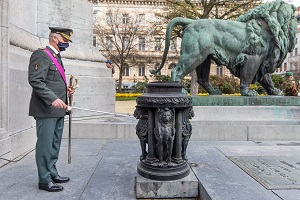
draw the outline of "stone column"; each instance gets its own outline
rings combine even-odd
[[[0,31],[0,44],[1,48],[0,57],[0,139],[3,138],[1,135],[2,132],[7,129],[8,117],[7,118],[8,112],[8,87],[9,89],[8,82],[8,40],[9,42],[8,35],[9,31],[8,30],[8,10],[9,4],[8,0],[2,0],[0,3],[0,24],[1,22]]]

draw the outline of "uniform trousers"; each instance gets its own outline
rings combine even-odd
[[[59,174],[56,168],[56,163],[58,159],[62,136],[64,125],[64,117],[56,117],[51,118],[36,118],[37,141],[36,144],[36,162],[38,170],[39,183],[47,183],[52,181],[51,177],[55,177]]]

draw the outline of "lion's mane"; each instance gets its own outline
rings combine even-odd
[[[275,0],[275,1],[263,4],[252,9],[245,14],[238,17],[237,21],[246,23],[246,31],[248,39],[245,41],[244,48],[240,54],[237,57],[234,63],[231,65],[230,70],[234,75],[238,76],[239,72],[238,67],[243,65],[246,60],[248,55],[261,55],[261,49],[265,46],[265,42],[261,35],[262,28],[261,27],[262,23],[265,22],[272,36],[274,43],[269,50],[268,59],[263,62],[257,75],[255,78],[254,82],[260,79],[264,74],[269,73],[273,73],[277,67],[281,65],[285,58],[288,52],[290,52],[294,49],[296,42],[296,30],[297,24],[295,16],[294,18],[294,13],[296,9],[294,5],[289,4],[281,0]]]

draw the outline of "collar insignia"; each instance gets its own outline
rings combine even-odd
[[[38,70],[39,66],[39,64],[35,64],[34,67],[36,71]]]

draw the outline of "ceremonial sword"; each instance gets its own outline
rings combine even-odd
[[[72,163],[71,162],[71,139],[72,123],[72,110],[73,94],[71,93],[69,93],[68,98],[68,105],[67,110],[69,113],[69,127],[68,144],[68,164]],[[69,87],[72,89],[76,89],[78,87],[77,82],[78,84],[78,79],[75,79],[75,82],[73,81],[74,77],[72,74],[70,77],[69,83]]]

